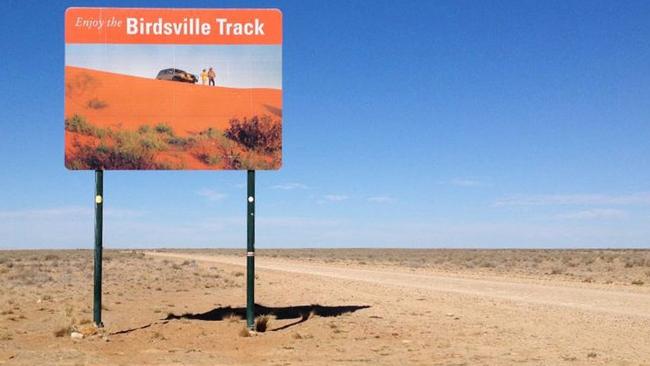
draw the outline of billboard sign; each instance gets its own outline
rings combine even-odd
[[[168,9],[136,8],[68,8],[65,16],[65,166],[73,170],[278,170],[282,163],[282,13],[276,9]]]

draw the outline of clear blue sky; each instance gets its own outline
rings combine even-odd
[[[284,100],[284,167],[278,172],[258,172],[258,247],[384,246],[403,247],[650,247],[650,1],[519,1],[325,2],[183,1],[183,7],[279,7],[284,13],[283,78]],[[63,165],[63,18],[65,6],[174,6],[180,2],[65,2],[8,1],[0,14],[1,60],[0,114],[4,133],[0,151],[0,248],[92,247],[93,172],[68,172]],[[245,248],[245,172],[107,172],[105,178],[105,242],[107,247],[188,246]]]

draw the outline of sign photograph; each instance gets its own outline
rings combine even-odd
[[[282,165],[282,13],[274,9],[139,9],[117,8],[68,8],[65,18],[65,165],[70,170],[277,170]]]

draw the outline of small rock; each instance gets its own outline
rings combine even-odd
[[[72,332],[70,336],[72,340],[73,339],[83,339],[84,337],[84,335],[82,333],[78,332]]]
[[[454,317],[454,313],[446,313],[446,316],[449,317]]]

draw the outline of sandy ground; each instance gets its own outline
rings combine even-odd
[[[372,263],[358,264],[307,260],[274,254],[257,257],[257,294],[258,312],[272,315],[267,332],[242,337],[245,296],[244,257],[216,252],[110,252],[105,266],[104,315],[105,328],[98,334],[91,335],[92,256],[88,251],[40,253],[0,252],[2,284],[0,295],[0,364],[180,364],[219,365],[252,364],[287,365],[298,364],[331,365],[340,364],[401,365],[565,365],[650,365],[650,292],[647,285],[586,282],[554,276],[487,274],[480,270],[464,272]],[[90,334],[81,340],[70,339],[70,330]],[[612,273],[611,278],[625,278]]]

